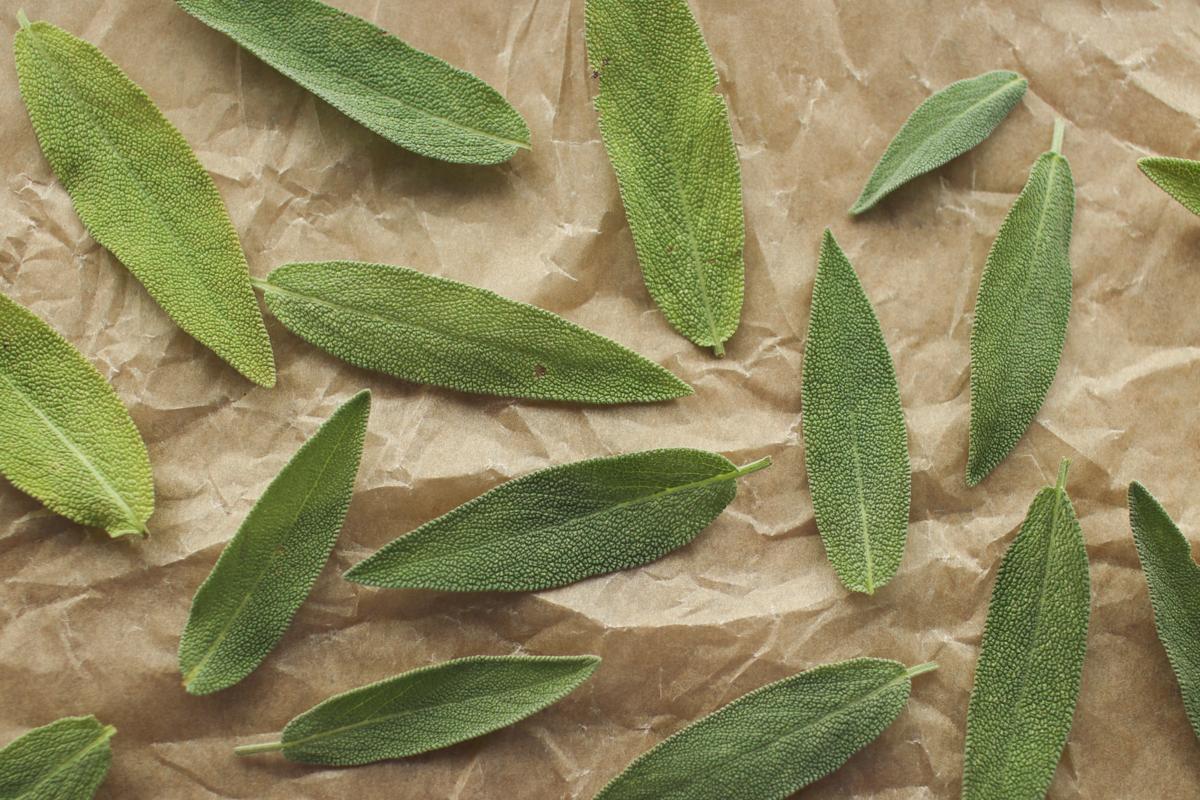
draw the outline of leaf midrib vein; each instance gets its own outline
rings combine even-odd
[[[32,412],[52,431],[74,457],[94,476],[105,491],[112,499],[120,511],[127,515],[128,521],[135,526],[140,526],[139,518],[106,475],[75,443],[71,438],[30,399],[12,377],[0,372],[0,378],[10,386],[14,394],[29,407]]]

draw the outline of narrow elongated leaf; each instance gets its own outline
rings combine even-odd
[[[1068,736],[1079,690],[1086,645],[1090,596],[1089,570],[1083,537],[1065,485],[1068,464],[1063,462],[1057,486],[1041,490],[1032,503],[1021,530],[1003,558],[991,598],[968,710],[963,800],[1031,800],[1044,797]]]
[[[1073,179],[1067,159],[1060,154],[1062,127],[1057,123],[1053,150],[1039,156],[1023,189],[1003,223],[989,253],[979,288],[971,337],[971,409],[967,483],[974,487],[1009,454],[1039,411],[1055,375],[1064,345],[1072,293],[1069,251],[1075,199]]]
[[[910,508],[911,476],[906,429],[895,372],[878,320],[853,268],[832,235],[826,229],[813,290],[812,310],[805,352],[802,395],[805,457],[817,525],[829,557],[846,588],[871,594],[896,574],[904,552]]]
[[[1146,176],[1163,190],[1195,214],[1200,215],[1200,162],[1171,157],[1149,157],[1138,160],[1138,166]]]
[[[596,102],[602,136],[616,175],[647,289],[671,325],[688,339],[721,355],[739,323],[743,296],[743,260],[744,228],[740,169],[724,99],[716,91],[718,76],[701,32],[685,0],[588,0],[586,7],[587,56],[600,87]]]
[[[818,667],[754,690],[671,736],[635,760],[597,795],[595,800],[779,800],[841,767],[854,753],[874,740],[904,709],[911,690],[911,677],[936,668],[932,663],[906,669],[902,663],[882,659],[862,658]]]
[[[356,121],[394,143],[419,154],[455,163],[490,164],[509,160],[520,148],[529,148],[529,130],[521,116],[498,92],[480,79],[429,54],[416,50],[372,23],[315,0],[175,0],[185,10],[210,27],[224,33],[259,58]]]
[[[1141,484],[1134,482],[1129,489],[1129,505],[1131,525],[1142,568],[1147,580],[1158,636],[1165,649],[1181,690],[1185,711],[1194,731],[1200,738],[1200,569],[1192,559],[1190,544],[1154,497]]]
[[[179,662],[185,688],[194,695],[208,694],[234,685],[255,670],[280,640],[328,559],[347,512],[359,466],[370,408],[370,393],[364,390],[340,407],[301,448],[275,478],[222,553],[213,570],[197,592],[179,647]]]
[[[281,750],[285,757],[296,762],[336,766],[352,766],[415,755],[478,737],[520,721],[565,697],[592,674],[601,660],[591,655],[563,657],[515,656],[480,656],[458,659],[403,673],[392,678],[336,695],[293,719],[283,730],[281,741],[235,748],[239,755]]]
[[[63,718],[28,732],[0,750],[0,798],[15,800],[89,800],[104,780],[111,764],[110,738],[116,733],[115,727],[102,725],[94,716]]]
[[[601,404],[663,401],[691,394],[691,388],[669,372],[616,343],[540,308],[512,301],[485,290],[400,267],[356,262],[295,263],[278,268],[260,285],[268,308],[289,330],[318,347],[354,365],[413,381],[475,393],[546,400]]]
[[[95,47],[48,23],[23,21],[15,40],[15,55],[21,94],[46,159],[72,198],[76,211],[92,236],[127,267],[168,314],[182,328],[254,382],[271,387],[276,379],[271,345],[251,288],[245,256],[217,189],[180,134],[141,89]]]
[[[868,210],[893,191],[909,181],[935,169],[973,148],[987,138],[1023,97],[1028,82],[1015,72],[994,71],[953,83],[932,95],[919,105],[897,133],[869,178],[860,196],[850,210],[851,214],[859,214]]]
[[[534,591],[568,584],[585,578],[645,564],[687,544],[725,508],[735,496],[737,478],[770,465],[769,457],[739,468],[722,456],[698,450],[668,449],[591,460],[545,469],[506,483],[399,538],[349,570],[345,576],[350,581],[390,588],[425,588],[449,591]]]
[[[0,474],[55,512],[84,525],[105,529],[112,536],[145,532],[145,525],[154,508],[154,490],[147,448],[123,404],[99,372],[67,341],[28,310],[0,294]]]

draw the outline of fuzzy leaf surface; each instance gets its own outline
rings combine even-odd
[[[111,764],[110,738],[116,733],[115,727],[102,725],[94,716],[63,718],[28,732],[0,750],[0,800],[89,800],[104,780]]]
[[[1164,157],[1149,157],[1138,160],[1138,165],[1144,174],[1164,191],[1179,202],[1194,214],[1200,215],[1200,162],[1178,158]]]

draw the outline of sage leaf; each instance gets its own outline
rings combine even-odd
[[[53,511],[82,525],[105,529],[112,537],[143,532],[154,507],[154,489],[147,449],[125,406],[99,372],[69,343],[34,314],[0,294],[0,474]]]
[[[895,574],[903,557],[910,509],[911,476],[906,427],[893,363],[877,318],[853,268],[829,230],[825,232],[814,287],[802,382],[802,401],[805,459],[817,525],[828,556],[845,587],[870,594],[887,583]]]
[[[105,778],[111,763],[110,739],[116,732],[115,727],[102,725],[94,716],[63,718],[44,726],[29,731],[0,750],[0,798],[16,800],[89,800]]]
[[[990,602],[968,709],[963,788],[963,800],[1032,800],[1045,795],[1066,742],[1078,696],[1086,645],[1090,596],[1090,583],[1086,548],[1075,512],[1065,488],[1068,462],[1062,462],[1057,485],[1039,491],[1018,534],[1002,560]]]
[[[252,291],[244,252],[216,187],[180,134],[138,86],[94,46],[46,22],[29,23],[24,17],[14,43],[20,90],[42,150],[90,234],[123,263],[179,326],[255,383],[271,387],[276,380],[271,343]]]
[[[602,137],[615,172],[647,289],[669,322],[682,335],[720,356],[739,323],[743,297],[743,265],[744,226],[740,168],[724,99],[716,91],[718,76],[701,32],[685,0],[587,0],[585,16],[588,58],[600,89],[595,101]]]
[[[973,148],[987,138],[1023,97],[1028,82],[1015,72],[994,71],[953,83],[927,98],[909,117],[891,142],[870,176],[861,194],[850,210],[850,214],[860,214],[872,208],[890,193],[911,180],[935,169]]]
[[[1146,176],[1163,190],[1193,213],[1200,215],[1200,162],[1171,157],[1151,157],[1138,160],[1138,166]]]
[[[692,541],[735,497],[737,479],[770,465],[768,457],[739,468],[719,454],[687,449],[664,449],[589,460],[545,469],[503,484],[395,540],[345,573],[349,581],[387,588],[423,588],[450,591],[537,591],[648,563]]]
[[[415,755],[475,738],[515,723],[560,700],[586,680],[601,662],[597,656],[476,656],[449,661],[406,672],[392,678],[333,696],[292,720],[283,731],[280,741],[234,748],[237,754],[245,755],[278,750],[290,761],[331,766],[352,766]]]
[[[372,23],[315,0],[176,0],[179,6],[205,24],[225,34],[279,72],[327,102],[352,119],[394,143],[423,156],[456,163],[491,164],[509,160],[519,149],[529,149],[529,129],[519,113],[491,86],[471,74],[412,47]]]
[[[1128,497],[1131,526],[1141,565],[1147,580],[1158,636],[1164,647],[1180,687],[1186,714],[1196,735],[1200,738],[1200,569],[1192,559],[1191,545],[1154,497],[1140,484],[1135,482],[1130,485]]]
[[[400,267],[357,262],[294,263],[278,268],[259,284],[268,308],[290,331],[316,346],[352,364],[414,382],[446,387],[466,392],[543,400],[607,404],[663,401],[691,394],[691,388],[666,370],[614,342],[540,308],[505,299],[489,291]]]
[[[254,671],[277,644],[326,563],[346,516],[361,458],[370,406],[370,393],[364,390],[342,405],[295,454],[268,487],[219,558],[214,569],[197,591],[179,647],[179,665],[187,692],[198,695],[208,694],[232,686]]]
[[[1055,376],[1064,345],[1072,293],[1069,251],[1075,200],[1073,179],[1068,161],[1061,154],[1062,122],[1056,123],[1053,149],[1037,158],[1026,184],[1003,223],[989,253],[978,290],[971,339],[970,401],[971,405],[967,484],[974,487],[1011,452],[1038,412]]]
[[[669,737],[634,761],[596,796],[596,800],[764,800],[784,798],[842,766],[856,752],[874,740],[903,711],[910,693],[912,677],[937,668],[933,662],[909,668],[892,660],[861,658],[817,667],[754,690]]]

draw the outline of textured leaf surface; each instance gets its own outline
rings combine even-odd
[[[415,755],[481,736],[519,721],[560,700],[587,679],[600,663],[599,657],[479,656],[454,660],[419,669],[329,698],[291,721],[284,729],[280,742],[236,748],[241,755],[280,749],[289,761],[336,766],[350,766]]]
[[[936,667],[931,663],[908,669],[896,661],[864,658],[818,667],[760,688],[745,695],[678,732],[635,760],[597,795],[597,800],[780,800],[840,767],[850,756],[876,738],[903,710],[911,689],[911,677]]]
[[[743,295],[743,255],[744,233],[740,169],[724,100],[716,91],[718,77],[701,32],[685,0],[587,0],[586,27],[588,58],[600,85],[596,101],[602,137],[614,168],[647,288],[671,325],[696,344],[713,348],[718,355],[739,324]]]
[[[1153,496],[1141,484],[1134,482],[1129,488],[1129,504],[1131,525],[1141,564],[1148,583],[1157,631],[1179,683],[1187,716],[1196,734],[1200,738],[1200,569],[1192,559],[1190,544]]]
[[[435,57],[415,49],[370,22],[314,0],[176,0],[181,7],[207,25],[227,35],[262,60],[364,126],[392,142],[422,155],[457,163],[490,164],[509,160],[521,148],[529,148],[529,129],[519,114],[496,90],[478,78]]]
[[[1031,800],[1044,797],[1068,736],[1078,696],[1087,639],[1090,587],[1086,547],[1070,499],[1065,490],[1066,466],[1064,462],[1057,487],[1043,489],[1034,500],[1019,533],[1002,560],[990,603],[968,710],[963,800]]]
[[[1200,215],[1200,162],[1171,157],[1151,157],[1138,160],[1138,166],[1149,179],[1193,213]]]
[[[111,726],[104,726],[92,716],[60,719],[50,724],[30,731],[0,750],[0,800],[89,800],[104,780],[111,763],[109,740],[117,731]]]
[[[888,194],[909,181],[939,167],[981,143],[1020,101],[1026,91],[1027,81],[1015,72],[995,71],[953,83],[929,97],[913,112],[892,141],[872,173],[860,196],[851,209],[851,214],[859,214],[873,207]]]
[[[544,310],[503,298],[489,291],[401,267],[355,262],[292,263],[276,269],[261,286],[268,309],[291,331],[320,348],[352,364],[412,381],[477,393],[513,397],[600,404],[662,401],[692,394],[689,386],[661,367],[611,341]]]
[[[739,468],[719,454],[687,449],[665,449],[590,460],[542,470],[504,484],[397,539],[346,572],[347,580],[390,588],[425,588],[454,591],[532,591],[564,585],[595,575],[618,571],[653,561],[690,542],[734,499],[737,478],[770,465],[767,458]]]
[[[817,525],[829,557],[841,581],[851,590],[871,593],[894,577],[904,553],[910,509],[911,477],[907,435],[894,366],[875,313],[851,265],[828,229],[824,237],[814,288],[802,383],[802,400],[805,458]]]
[[[217,189],[180,134],[137,85],[95,47],[54,26],[41,22],[22,27],[15,38],[15,54],[21,94],[46,159],[72,198],[76,211],[92,236],[125,265],[178,325],[254,382],[270,387],[276,381],[271,345],[251,287],[245,256]]]
[[[967,483],[975,486],[1008,455],[1039,411],[1055,375],[1065,341],[1072,291],[1069,251],[1075,199],[1073,181],[1068,161],[1056,151],[1040,155],[1024,188],[1006,218],[989,253],[979,288],[971,337],[971,412]]]
[[[154,490],[147,448],[123,404],[99,372],[68,342],[29,311],[0,294],[0,472],[18,488],[36,498],[53,511],[83,525],[105,529],[113,536],[143,532],[154,507]]]
[[[362,453],[370,406],[370,393],[364,390],[340,407],[302,447],[275,478],[222,553],[214,569],[197,592],[179,647],[179,662],[186,690],[193,694],[208,694],[234,685],[252,672],[278,643],[326,563],[347,513]]]

